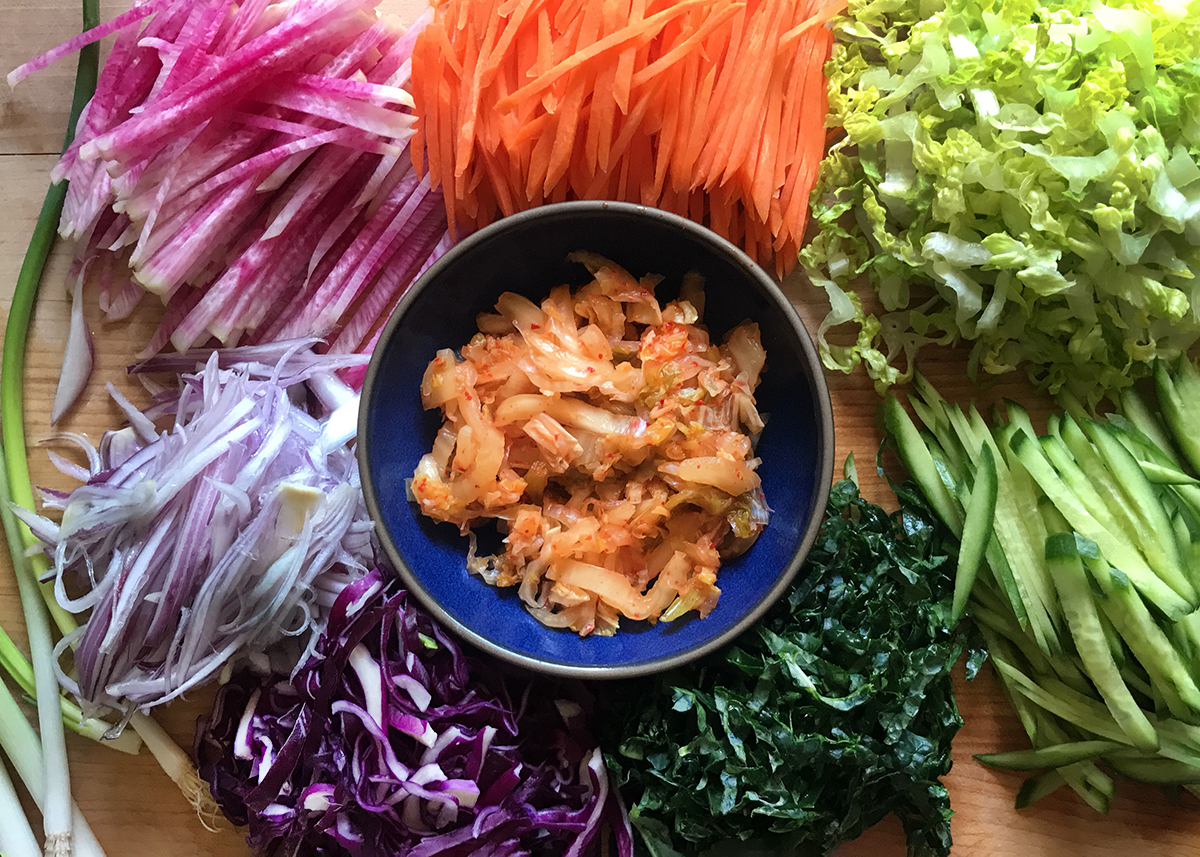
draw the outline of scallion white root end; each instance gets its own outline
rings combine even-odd
[[[201,779],[190,759],[167,733],[153,718],[141,713],[135,713],[129,723],[141,738],[148,749],[195,810],[202,825],[211,832],[219,831],[220,810],[205,781]]]
[[[57,833],[46,836],[43,853],[45,857],[71,857],[72,851],[72,838],[70,833]]]

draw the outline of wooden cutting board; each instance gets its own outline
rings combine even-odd
[[[1024,811],[1013,810],[1013,799],[1022,777],[990,771],[972,760],[973,753],[1028,746],[1024,736],[989,670],[969,684],[960,670],[956,680],[959,703],[966,724],[954,743],[954,767],[946,781],[956,813],[952,823],[955,857],[1031,857],[1056,854],[1122,857],[1193,854],[1200,846],[1200,804],[1188,794],[1172,801],[1153,788],[1122,782],[1109,815],[1098,815],[1065,789]],[[161,857],[165,855],[232,857],[250,853],[240,833],[228,825],[214,834],[205,830],[183,798],[148,755],[128,757],[69,734],[74,796],[111,857]],[[75,66],[70,57],[0,95],[0,307],[7,318],[14,284],[64,131]],[[69,308],[64,282],[68,248],[59,245],[48,268],[34,318],[26,375],[27,434],[31,467],[36,485],[69,487],[36,445],[48,432],[48,416],[58,376]],[[159,309],[148,297],[130,322],[103,323],[90,295],[87,308],[96,343],[97,369],[84,401],[64,427],[95,438],[121,421],[103,388],[109,380],[136,399],[137,385],[126,382],[123,369],[152,332]],[[829,377],[834,409],[839,463],[848,452],[855,452],[867,495],[886,505],[894,501],[871,467],[881,437],[876,418],[878,398],[863,375]],[[66,0],[4,0],[0,5],[0,73],[75,34],[79,26],[79,3]],[[1006,379],[982,393],[968,381],[961,351],[926,357],[922,368],[951,399],[989,401],[1007,395],[1035,405],[1039,401],[1019,379]],[[906,852],[899,824],[890,819],[835,852],[841,857],[889,857]],[[183,746],[190,747],[195,719],[208,709],[211,690],[157,711],[157,718]],[[6,550],[0,557],[0,623],[23,643],[20,610]],[[813,332],[825,309],[823,295],[796,276],[785,286]],[[396,13],[410,21],[423,5],[422,0],[393,0]],[[102,0],[102,17],[106,19],[124,10],[124,0]]]

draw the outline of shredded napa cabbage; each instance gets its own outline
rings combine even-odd
[[[863,363],[880,389],[909,379],[917,352],[926,345],[972,341],[969,373],[996,375],[1023,366],[1038,385],[1055,393],[1064,390],[1092,403],[1134,382],[1156,357],[1174,357],[1194,343],[1200,330],[1196,274],[1200,261],[1200,2],[1089,2],[859,0],[835,24],[837,42],[830,66],[830,125],[846,129],[823,161],[812,208],[820,229],[800,258],[810,279],[827,292],[831,307],[818,333],[825,366],[848,372]],[[855,291],[864,274],[874,295]]]

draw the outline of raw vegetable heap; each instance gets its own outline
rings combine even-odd
[[[408,91],[412,46],[426,18],[407,29],[375,13],[373,1],[343,0],[229,4],[220,0],[153,0],[26,64],[9,75],[10,85],[106,32],[118,34],[72,144],[53,170],[54,181],[70,181],[59,232],[78,241],[72,276],[100,281],[100,304],[109,318],[126,318],[147,290],[165,302],[168,311],[143,353],[154,354],[169,343],[181,350],[215,337],[226,345],[320,335],[338,352],[361,351],[420,268],[447,247],[441,201],[406,151],[414,120]]]
[[[18,509],[52,560],[59,605],[75,613],[91,610],[81,628],[61,641],[58,654],[73,646],[76,678],[60,670],[60,683],[77,695],[88,711],[110,708],[129,713],[168,701],[213,678],[234,655],[263,651],[289,636],[311,651],[335,594],[373,566],[372,523],[365,509],[354,452],[333,419],[318,420],[291,401],[290,394],[307,380],[321,391],[340,384],[328,375],[365,357],[312,355],[312,340],[210,353],[200,369],[183,375],[181,389],[164,391],[144,414],[109,386],[131,425],[105,434],[97,451],[81,435],[63,434],[59,438],[85,450],[90,466],[84,469],[50,453],[62,470],[85,483],[68,493],[44,491],[43,508],[62,511],[61,523]],[[161,371],[166,364],[196,364],[197,354],[145,363],[142,371]],[[153,418],[174,416],[170,430],[157,431]]]
[[[632,841],[599,751],[583,727],[584,709],[553,686],[499,673],[494,666],[469,659],[435,622],[378,571],[348,586],[334,605],[328,628],[314,656],[293,678],[239,673],[220,690],[212,717],[197,734],[197,753],[219,803],[233,823],[249,826],[249,841],[260,853],[295,856],[348,853],[362,857],[451,855],[573,857],[594,852],[602,826],[613,825],[619,857],[632,857]]]
[[[521,599],[539,622],[584,634],[615,634],[621,615],[634,620],[671,621],[695,610],[704,618],[718,602],[717,571],[723,557],[736,556],[751,545],[769,519],[750,439],[764,428],[753,398],[766,358],[755,322],[739,324],[717,346],[699,320],[704,309],[703,277],[686,274],[678,298],[661,306],[653,289],[662,278],[648,273],[639,280],[615,263],[590,252],[574,252],[567,259],[585,265],[594,279],[579,288],[557,285],[540,305],[510,291],[500,295],[494,314],[480,315],[480,331],[460,352],[443,348],[427,367],[420,390],[425,409],[440,408],[445,418],[430,452],[420,459],[408,489],[425,515],[469,529],[477,521],[495,520],[506,534],[504,554],[476,559],[473,540],[467,567],[495,586],[518,586]]]
[[[903,822],[912,855],[947,855],[950,845],[948,794],[938,778],[950,769],[950,741],[962,723],[952,696],[950,669],[961,650],[946,625],[950,607],[951,569],[943,530],[909,485],[899,488],[901,510],[891,515],[863,500],[849,478],[833,486],[826,520],[798,580],[768,616],[729,648],[689,668],[605,693],[597,719],[607,760],[630,805],[633,823],[652,855],[695,854],[725,839],[767,838],[768,848],[824,853],[893,812]],[[737,844],[728,853],[742,853],[749,845]]]
[[[921,378],[910,401],[929,433],[919,431],[894,397],[887,402],[887,423],[905,461],[939,514],[963,541],[984,544],[981,565],[959,569],[961,589],[970,593],[965,607],[986,638],[991,656],[1034,749],[978,757],[998,767],[1042,772],[1028,779],[1017,799],[1022,806],[1067,784],[1095,809],[1105,812],[1114,793],[1112,774],[1196,790],[1200,772],[1200,690],[1195,665],[1200,654],[1200,481],[1194,475],[1200,471],[1200,371],[1186,359],[1176,371],[1159,362],[1155,368],[1157,402],[1129,389],[1121,397],[1121,412],[1100,420],[1088,417],[1079,406],[1049,416],[1046,433],[1038,436],[1023,408],[1010,403],[1007,422],[948,404]]]
[[[635,0],[631,3],[522,0],[435,0],[435,20],[419,35],[413,55],[413,92],[418,123],[412,151],[415,165],[427,163],[433,187],[443,189],[450,232],[460,234],[505,215],[547,202],[569,199],[618,199],[652,205],[703,221],[765,263],[774,255],[781,274],[791,269],[805,233],[809,197],[825,145],[826,83],[823,67],[833,40],[825,21],[845,6],[845,0],[686,0]]]
[[[998,374],[1023,366],[1039,386],[1093,402],[1147,374],[1154,358],[1177,358],[1200,334],[1195,273],[1200,261],[1200,4],[1135,1],[1116,6],[1082,0],[1043,3],[958,0],[935,4],[862,0],[835,27],[838,39],[830,69],[831,125],[846,127],[823,164],[814,211],[821,230],[801,255],[807,273],[828,292],[832,307],[819,333],[825,365],[848,372],[862,361],[880,388],[910,377],[915,354],[925,345],[972,341],[969,374]],[[853,290],[855,278],[864,271],[885,315],[877,316]]]

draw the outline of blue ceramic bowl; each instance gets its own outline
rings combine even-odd
[[[816,537],[832,478],[833,428],[828,392],[813,344],[797,314],[772,278],[733,245],[693,222],[652,208],[616,202],[572,202],[545,206],[505,218],[458,243],[408,290],[383,332],[367,371],[360,414],[358,455],[367,502],[383,546],[409,589],[445,624],[467,642],[507,660],[541,672],[585,678],[625,678],[677,666],[729,642],[748,627],[785,591]],[[502,291],[515,291],[539,303],[555,284],[581,284],[590,279],[582,265],[566,262],[567,253],[579,249],[599,252],[638,276],[654,272],[666,276],[656,295],[665,303],[685,272],[695,269],[705,277],[705,322],[716,340],[746,318],[759,323],[768,363],[756,396],[760,411],[769,417],[757,450],[764,494],[774,514],[752,549],[719,569],[720,600],[709,616],[653,625],[623,619],[615,637],[587,636],[543,626],[524,609],[514,587],[500,591],[466,571],[467,540],[454,525],[431,521],[407,500],[405,484],[440,427],[441,411],[423,411],[418,390],[424,370],[439,348],[463,346],[477,330],[476,314],[491,310]],[[490,523],[479,528],[481,555],[500,550],[501,540]]]

